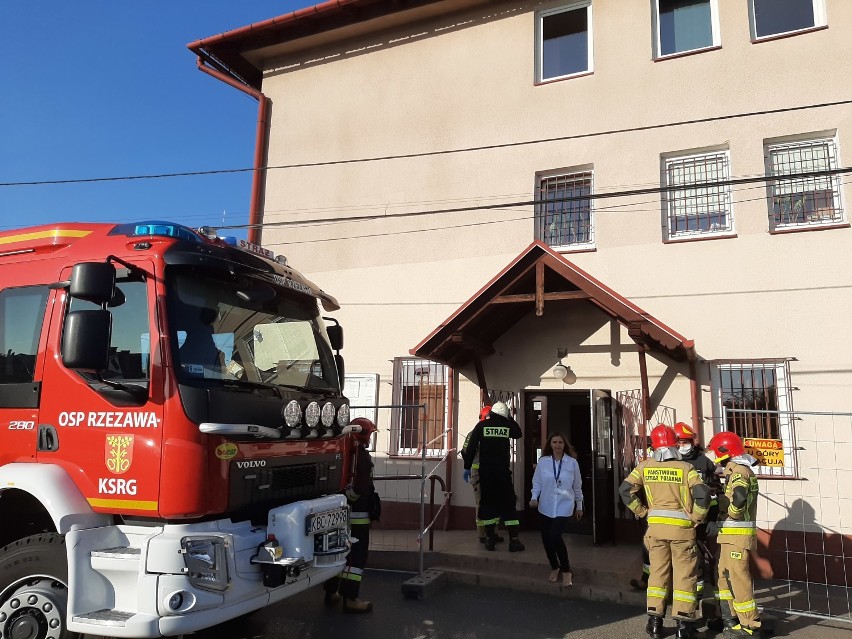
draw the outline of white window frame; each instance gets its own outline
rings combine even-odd
[[[721,46],[720,27],[719,20],[718,0],[709,0],[711,15],[711,27],[712,41],[709,45],[692,49],[663,54],[661,39],[659,14],[660,16],[659,0],[651,0],[652,6],[652,19],[654,50],[654,59],[664,59],[681,56],[686,54],[708,50]]]
[[[759,36],[757,32],[757,21],[755,5],[755,0],[749,0],[749,16],[752,40],[757,42],[769,39],[773,39],[790,35],[807,32],[827,25],[827,16],[824,0],[801,0],[811,2],[813,7],[814,25],[788,31],[769,34]]]
[[[536,82],[543,83],[594,73],[593,42],[593,25],[592,0],[583,0],[578,2],[562,5],[537,12],[535,18],[535,45],[536,49],[535,56],[536,63],[535,68]],[[543,37],[544,31],[543,22],[547,17],[571,11],[580,10],[585,8],[587,13],[587,69],[560,76],[544,77],[544,46]]]
[[[564,252],[592,250],[596,248],[595,212],[595,199],[589,197],[589,222],[588,237],[586,241],[563,244],[549,244],[546,236],[539,231],[539,226],[545,204],[537,204],[534,216],[536,228],[536,237],[556,251]],[[590,187],[590,197],[595,194],[595,173],[592,164],[551,171],[536,174],[535,199],[543,201],[541,185],[544,180],[564,177],[569,178],[573,176],[581,177],[589,173]]]
[[[833,208],[837,213],[830,217],[814,215],[810,218],[792,222],[776,221],[774,206],[775,199],[784,187],[797,182],[795,179],[782,182],[771,181],[767,183],[767,192],[769,223],[771,231],[781,231],[791,229],[817,228],[846,223],[847,218],[843,204],[841,175],[835,175],[819,178],[804,178],[814,182],[821,180],[833,191]],[[828,146],[828,170],[840,168],[839,145],[835,134],[812,134],[812,135],[764,141],[764,157],[767,178],[777,175],[773,170],[773,153],[784,150],[799,149],[824,145]],[[808,189],[807,192],[812,192],[818,189]]]
[[[731,360],[710,362],[711,386],[714,434],[728,429],[726,422],[726,408],[722,404],[721,371],[740,369],[752,364],[755,368],[765,368],[770,367],[774,369],[777,386],[778,412],[778,428],[784,450],[784,467],[757,466],[754,470],[759,477],[796,477],[798,472],[796,455],[795,424],[791,393],[793,389],[790,380],[789,359],[770,359],[768,360]]]
[[[427,442],[426,456],[431,458],[445,455],[450,446],[450,434],[447,427],[449,415],[449,386],[452,382],[449,376],[450,370],[444,365],[433,361],[410,357],[401,357],[395,359],[393,386],[394,407],[392,414],[392,427],[391,454],[398,456],[422,456],[421,447],[403,447],[403,427],[406,422],[406,415],[418,424],[424,419],[419,408],[406,407],[404,387],[416,387],[415,381],[418,375],[422,375],[425,370],[440,369],[444,387],[442,412],[443,410],[443,438],[439,441]]]
[[[724,174],[721,180],[729,180],[731,176],[730,151],[726,148],[716,148],[696,152],[673,154],[666,154],[661,157],[661,163],[663,190],[663,221],[664,235],[667,241],[678,241],[709,237],[723,237],[734,236],[736,232],[734,224],[732,193],[730,183],[719,187],[722,195],[716,196],[712,192],[715,187],[707,187],[695,189],[685,185],[670,191],[669,168],[675,164],[682,164],[703,158],[722,158],[724,162]],[[671,220],[675,217],[680,217],[675,208],[684,196],[684,191],[699,191],[689,197],[700,198],[721,197],[725,200],[726,225],[713,225],[707,230],[689,230],[672,233]],[[689,218],[689,214],[681,217]]]

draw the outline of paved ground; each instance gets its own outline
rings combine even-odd
[[[247,620],[217,627],[192,636],[205,639],[463,639],[644,639],[644,616],[636,608],[497,588],[474,587],[451,583],[422,600],[405,599],[400,586],[413,574],[370,570],[365,576],[362,591],[364,598],[374,601],[375,609],[370,615],[349,615],[323,606],[321,588],[315,588],[257,613]],[[833,623],[802,617],[787,617],[779,620],[777,636],[798,639],[852,639],[852,624]],[[667,621],[669,637],[673,637],[672,622]]]

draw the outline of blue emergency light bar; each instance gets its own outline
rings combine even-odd
[[[163,221],[145,221],[137,223],[117,225],[110,233],[110,235],[125,235],[129,237],[150,237],[154,236],[165,237],[170,237],[195,242],[202,242],[201,237],[194,231],[186,227],[181,225]]]

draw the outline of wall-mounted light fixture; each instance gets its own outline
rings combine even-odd
[[[554,367],[552,372],[555,378],[562,381],[564,384],[573,385],[577,380],[576,374],[572,371],[570,366],[563,364],[562,360],[567,354],[567,349],[560,348],[557,352],[558,362]]]

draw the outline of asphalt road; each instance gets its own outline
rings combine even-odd
[[[321,588],[315,588],[256,613],[248,619],[223,625],[195,634],[194,638],[215,639],[560,639],[647,639],[644,630],[645,616],[634,607],[553,597],[527,592],[449,584],[420,600],[404,598],[400,587],[412,574],[395,572],[367,571],[362,586],[362,598],[374,601],[374,612],[364,615],[344,614],[340,608],[331,609],[324,607]],[[825,622],[803,617],[779,619],[776,637],[790,637],[796,639],[852,639],[852,624]],[[673,622],[667,620],[667,637],[674,637]]]

